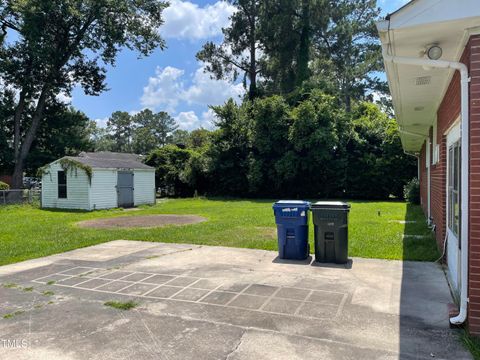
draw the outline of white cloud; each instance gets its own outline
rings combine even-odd
[[[203,65],[196,70],[196,71],[193,77],[192,85],[183,92],[183,98],[187,103],[192,104],[219,105],[225,102],[228,98],[232,98],[238,100],[245,92],[244,88],[242,84],[233,84],[225,80],[218,80],[212,79],[208,73],[205,73]]]
[[[72,96],[70,96],[66,94],[63,92],[62,92],[56,95],[57,102],[58,101],[65,104],[69,104],[71,103],[73,99]]]
[[[195,112],[191,111],[187,111],[189,112],[182,112],[178,114],[175,118],[176,121],[179,126],[180,129],[192,131],[191,130],[201,127],[201,123]]]
[[[216,115],[212,109],[208,109],[207,111],[203,112],[202,117],[202,127],[206,128],[207,129],[211,129],[215,128],[215,120],[217,119]]]
[[[200,127],[211,129],[215,127],[214,123],[215,115],[211,109],[204,111],[201,116],[192,111],[188,111],[189,106],[198,106],[206,108],[210,105],[220,105],[230,98],[240,103],[241,97],[245,94],[245,90],[242,84],[233,84],[225,80],[219,80],[211,79],[210,75],[204,72],[204,65],[199,63],[199,67],[191,75],[191,80],[189,85],[186,84],[184,70],[169,66],[165,68],[158,67],[155,72],[155,76],[149,78],[148,83],[144,88],[143,94],[141,98],[141,105],[145,108],[149,108],[155,111],[166,111],[173,115],[177,112],[177,108],[181,108],[180,112],[174,116],[182,129],[190,130]]]
[[[382,98],[384,98],[388,100],[390,100],[393,98],[389,95],[387,95],[381,92],[377,91],[371,91],[369,95],[371,96],[374,103],[378,103],[381,102]]]
[[[98,127],[102,128],[106,128],[107,126],[107,122],[109,119],[109,117],[104,117],[106,118],[98,118],[94,120],[96,123]]]
[[[209,4],[203,7],[188,1],[174,0],[170,0],[170,6],[163,12],[165,23],[160,29],[160,33],[166,38],[187,39],[203,39],[220,35],[222,27],[226,27],[229,23],[229,18],[235,12],[235,7],[225,1],[218,1],[213,4]]]
[[[154,109],[160,105],[164,105],[165,109],[170,112],[174,112],[183,92],[183,84],[180,79],[184,75],[184,71],[173,67],[168,66],[162,70],[161,68],[157,67],[155,76],[149,78],[147,86],[144,89],[141,99],[141,104],[146,107]]]
[[[225,80],[217,80],[211,79],[209,74],[204,73],[204,68],[202,64],[193,74],[191,86],[185,86],[183,79],[184,71],[170,66],[163,69],[157,67],[155,76],[149,78],[148,83],[144,90],[141,100],[142,106],[157,110],[165,110],[173,114],[180,103],[185,103],[189,105],[219,105],[224,103],[227,99],[232,98],[238,101],[245,92],[242,84],[233,84]]]
[[[211,130],[215,128],[214,119],[215,121],[216,116],[213,110],[209,109],[208,111],[203,112],[201,118],[198,117],[194,111],[180,112],[175,118],[176,121],[180,128],[184,130],[189,130],[189,131],[200,128],[203,128]]]

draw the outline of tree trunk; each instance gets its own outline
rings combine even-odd
[[[256,50],[255,43],[254,41],[252,46],[251,44],[250,51],[250,62],[249,77],[250,81],[249,92],[249,98],[250,100],[254,100],[257,96],[257,87],[256,80],[257,76],[256,61]]]
[[[305,80],[309,79],[309,70],[308,65],[310,58],[310,5],[309,0],[302,0],[302,12],[301,17],[302,25],[300,37],[300,41],[297,58],[296,81],[296,86],[301,86]]]
[[[250,76],[249,74],[250,79],[249,94],[249,100],[254,100],[257,96],[257,92],[256,79],[257,75],[256,71],[250,71]]]
[[[25,88],[23,88],[19,96],[19,101],[17,106],[15,110],[14,119],[14,159],[18,158],[20,148],[19,147],[21,134],[20,129],[21,131],[21,118],[24,110],[26,93],[27,92]]]
[[[351,111],[351,96],[349,92],[347,90],[345,93],[345,108],[347,113],[350,113]]]
[[[252,12],[250,15],[250,58],[249,77],[250,81],[249,94],[249,99],[254,100],[257,95],[257,87],[256,80],[257,76],[256,59],[256,27],[255,20],[256,12],[255,4],[252,4]]]
[[[31,125],[26,134],[17,157],[15,159],[15,165],[12,177],[12,185],[13,189],[19,189],[23,187],[23,174],[25,167],[25,162],[38,129],[39,124],[42,117],[45,106],[48,90],[48,86],[45,84],[40,95],[35,112],[33,116]]]

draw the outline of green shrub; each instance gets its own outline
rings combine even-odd
[[[414,178],[404,186],[404,197],[407,202],[414,204],[420,204],[420,184],[418,179]]]
[[[9,190],[10,188],[10,186],[8,184],[1,181],[0,182],[0,190]]]

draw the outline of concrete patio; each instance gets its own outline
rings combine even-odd
[[[62,254],[0,267],[0,283],[8,286],[0,288],[0,315],[8,317],[0,319],[0,359],[315,359],[471,359],[458,340],[458,331],[449,329],[447,305],[452,299],[442,270],[438,264],[361,259],[355,258],[347,266],[321,265],[312,261],[292,262],[279,260],[275,252],[217,247],[152,243],[119,240]],[[132,299],[139,303],[138,307],[124,311],[105,306],[107,300],[127,301]]]

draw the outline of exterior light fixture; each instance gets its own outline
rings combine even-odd
[[[427,51],[427,57],[431,60],[437,60],[441,58],[443,53],[443,51],[441,47],[437,45],[432,45],[434,46],[429,47]]]

